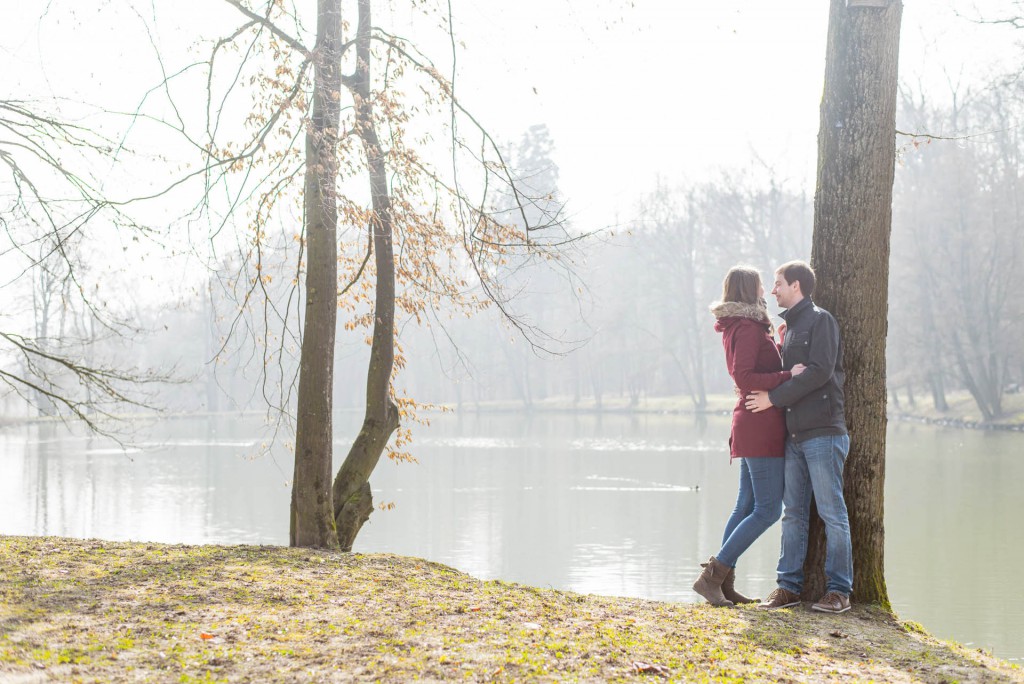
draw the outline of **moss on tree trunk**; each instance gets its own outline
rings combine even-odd
[[[821,109],[812,263],[819,277],[815,300],[836,315],[844,342],[846,417],[852,444],[845,470],[845,494],[850,517],[854,556],[854,600],[889,606],[884,577],[884,533],[883,510],[886,423],[885,350],[892,194],[895,156],[895,118],[898,56],[902,3],[898,0],[889,0],[884,7],[847,6],[847,0],[832,0],[829,23],[824,94]],[[807,554],[805,596],[814,599],[824,591],[822,570],[825,552],[821,522],[815,521]]]

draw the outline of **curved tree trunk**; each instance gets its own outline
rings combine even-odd
[[[335,333],[337,310],[337,211],[338,133],[340,122],[341,56],[341,0],[319,0],[312,114],[306,132],[306,164],[304,194],[307,260],[304,321],[300,362],[294,471],[291,506],[290,545],[306,547],[337,547],[330,483],[332,472],[332,412]]]
[[[358,9],[359,14],[356,40],[357,68],[349,86],[353,92],[355,104],[355,126],[368,160],[373,215],[369,228],[372,232],[376,271],[375,308],[370,360],[367,377],[366,410],[362,427],[336,477],[333,486],[333,510],[339,546],[344,550],[351,550],[353,541],[373,510],[373,505],[369,477],[376,466],[389,438],[400,425],[398,408],[392,399],[390,390],[394,359],[395,277],[393,246],[393,219],[384,158],[373,120],[373,107],[370,90],[370,60],[371,0],[359,0]]]
[[[884,576],[884,537],[883,508],[886,423],[885,349],[891,208],[895,153],[895,118],[899,37],[902,6],[900,0],[831,0],[824,95],[822,100],[812,262],[821,282],[815,299],[838,319],[844,344],[846,415],[852,445],[845,472],[845,494],[850,517],[855,569],[854,600],[889,606]],[[816,598],[823,592],[824,543],[821,522],[815,523],[806,561],[805,597]]]

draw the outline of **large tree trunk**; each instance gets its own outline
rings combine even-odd
[[[891,208],[895,153],[895,119],[898,53],[902,5],[900,0],[831,0],[824,94],[822,99],[812,261],[821,282],[814,298],[837,317],[844,342],[846,413],[852,446],[845,470],[845,494],[850,516],[855,568],[854,600],[888,606],[883,560],[884,542],[883,509],[886,421],[885,349]],[[805,597],[818,597],[823,591],[824,545],[820,520],[813,526],[806,564]]]
[[[304,323],[300,362],[294,473],[292,489],[290,537],[291,546],[316,547],[334,547],[338,545],[331,499],[332,453],[332,410],[335,333],[337,310],[337,212],[336,181],[338,166],[337,144],[340,121],[340,89],[341,13],[340,0],[319,0],[312,115],[306,131],[306,163],[304,197],[307,259]]]
[[[941,371],[936,370],[928,374],[929,386],[931,390],[934,408],[939,411],[943,412],[948,410],[948,404],[945,397],[945,391],[943,377]]]
[[[394,358],[395,278],[393,247],[393,218],[384,157],[373,121],[373,106],[370,90],[370,60],[371,0],[359,0],[356,44],[357,66],[350,85],[355,100],[355,127],[367,156],[373,213],[369,228],[372,232],[376,271],[375,312],[367,381],[366,408],[363,425],[334,481],[333,501],[338,543],[343,550],[351,550],[355,537],[374,509],[369,479],[391,435],[399,426],[399,412],[390,392]]]

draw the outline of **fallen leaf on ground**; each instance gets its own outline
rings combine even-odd
[[[632,664],[635,672],[641,674],[655,674],[666,677],[669,676],[670,672],[669,668],[658,664],[635,661]]]

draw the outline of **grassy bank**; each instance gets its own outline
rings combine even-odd
[[[912,405],[904,391],[900,393],[898,407],[890,395],[888,410],[891,418],[910,420],[961,427],[997,429],[1024,429],[1024,393],[1004,394],[1002,401],[1003,415],[991,421],[985,421],[973,398],[965,391],[951,392],[946,396],[947,406],[946,410],[940,411],[936,409],[930,396],[918,396]]]
[[[42,538],[0,537],[0,682],[253,681],[583,681],[912,682],[1024,682],[1024,672],[985,653],[931,638],[919,627],[863,606],[843,616],[819,615],[804,608],[774,612],[590,596],[472,578],[453,569],[417,559],[386,555],[359,555],[269,547],[197,547]]]

